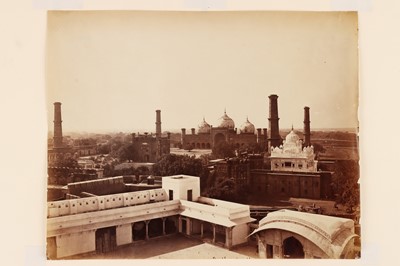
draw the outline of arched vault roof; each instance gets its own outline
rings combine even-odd
[[[259,224],[259,228],[252,232],[251,235],[256,234],[262,231],[272,229],[278,229],[292,232],[302,236],[312,242],[327,254],[331,258],[339,258],[348,243],[353,237],[357,236],[354,232],[354,222],[349,219],[340,218],[294,211],[286,210],[281,210],[275,212],[269,213],[268,216],[262,219]]]

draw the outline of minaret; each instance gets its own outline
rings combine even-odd
[[[269,106],[269,119],[268,117],[269,123],[269,134],[270,132],[269,138],[269,142],[268,144],[269,152],[271,147],[277,147],[281,145],[281,137],[279,133],[279,127],[278,106],[278,101],[277,103],[278,96],[274,94],[269,96],[269,101],[270,99]]]
[[[156,137],[157,139],[161,137],[161,110],[156,110]]]
[[[181,143],[183,148],[185,148],[186,144],[186,130],[185,128],[181,128]]]
[[[309,110],[310,108],[306,106],[305,108],[304,106],[304,128],[303,132],[304,136],[304,146],[306,147],[311,145],[310,136],[311,136],[310,129],[310,115]]]
[[[262,141],[262,137],[260,136],[262,136],[261,131],[262,133],[262,129],[261,128],[257,128],[257,143],[259,143],[259,145]]]
[[[63,145],[62,125],[61,110],[61,102],[54,102],[54,122],[53,120],[54,126],[53,146],[55,148],[61,148]]]

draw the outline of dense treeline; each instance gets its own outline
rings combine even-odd
[[[359,165],[358,161],[354,160],[340,160],[335,162],[335,171],[332,178],[332,187],[335,197],[337,203],[342,204],[349,208],[350,210],[360,204],[360,191],[358,182],[360,177],[359,174]]]
[[[162,157],[158,162],[154,164],[152,170],[152,174],[159,176],[165,176],[182,174],[196,176],[200,176],[200,183],[203,189],[206,186],[209,173],[208,169],[206,164],[204,164],[202,158],[195,158],[194,156],[169,154]]]

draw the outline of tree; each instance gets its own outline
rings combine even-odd
[[[169,154],[162,157],[158,162],[153,165],[152,171],[154,175],[163,176],[175,175],[182,174],[195,176],[199,176],[201,181],[200,182],[202,187],[206,186],[208,175],[208,170],[206,166],[207,165],[203,165],[202,160],[195,158],[195,156]]]
[[[360,204],[360,192],[358,183],[359,177],[359,166],[358,161],[354,160],[341,160],[336,162],[335,169],[332,179],[333,183],[332,185],[334,192],[336,196],[336,202],[345,205],[351,209],[356,206]]]
[[[320,153],[325,153],[326,149],[320,144],[317,143],[313,144],[312,143],[314,150],[315,155],[316,153],[317,159]]]
[[[189,151],[189,152],[194,149],[194,146],[191,144],[187,144],[185,148],[185,150]]]
[[[80,168],[79,164],[78,164],[77,160],[74,159],[70,157],[66,158],[60,159],[57,161],[57,167],[61,167],[76,168]]]
[[[209,188],[206,194],[208,197],[229,201],[238,201],[238,200],[243,198],[244,195],[240,195],[239,192],[245,192],[240,190],[237,184],[233,178],[226,178],[222,177],[217,179],[215,184]]]
[[[128,160],[134,160],[138,159],[138,153],[133,144],[124,144],[120,146],[116,153],[116,157],[122,162]]]
[[[111,150],[111,146],[108,144],[101,144],[103,145],[99,145],[98,150],[99,153],[102,154],[109,154]]]
[[[135,174],[139,176],[142,175],[149,175],[150,173],[150,169],[148,167],[144,166],[140,166],[135,170]]]
[[[259,143],[249,143],[239,148],[239,153],[243,152],[254,153],[261,153],[265,152],[266,147],[265,147]]]
[[[233,144],[228,144],[227,142],[223,141],[221,141],[214,146],[212,150],[213,157],[218,158],[224,158],[231,157],[235,156],[235,148]]]

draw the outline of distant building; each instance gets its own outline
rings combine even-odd
[[[331,190],[330,186],[331,180],[331,172],[325,171],[319,171],[317,168],[318,162],[315,158],[314,150],[312,146],[305,147],[293,129],[287,136],[283,144],[278,147],[271,147],[271,154],[269,158],[271,167],[270,170],[264,169],[253,169],[250,174],[251,178],[250,183],[253,191],[269,197],[292,197],[311,198],[318,199],[331,197]]]
[[[315,158],[314,148],[311,143],[310,122],[310,107],[304,107],[304,140],[300,139],[293,129],[289,132],[283,141],[279,133],[279,124],[277,95],[270,95],[270,118],[269,116],[270,135],[268,141],[268,150],[269,156],[266,161],[266,165],[270,165],[270,169],[256,169],[252,168],[250,172],[250,187],[254,193],[273,198],[290,197],[312,198],[317,199],[331,197],[331,180],[332,172],[326,171],[320,171],[318,168],[318,162]]]
[[[95,139],[89,139],[85,138],[83,139],[77,139],[73,141],[73,148],[75,153],[77,157],[87,156],[94,155],[98,154],[97,148],[97,144]]]
[[[156,109],[156,135],[145,133],[136,135],[134,132],[132,135],[132,141],[134,148],[138,153],[138,162],[150,162],[154,163],[155,162],[164,155],[170,154],[170,133],[167,133],[167,136],[162,136],[161,129],[161,111]]]
[[[265,153],[256,155],[248,154],[243,155],[239,153],[235,158],[220,159],[212,161],[213,167],[217,176],[232,178],[240,185],[249,185],[252,192],[256,195],[258,194],[272,198],[293,197],[297,197],[318,199],[331,197],[331,171],[322,171],[318,169],[318,162],[315,158],[314,148],[311,143],[310,120],[310,107],[304,107],[304,129],[303,133],[304,139],[300,139],[293,128],[283,140],[279,132],[278,99],[278,95],[269,95],[269,134],[267,139],[267,130],[265,129],[263,135],[260,128],[255,136],[254,132],[254,126],[247,120],[241,130],[241,134],[236,134],[234,127],[234,122],[226,114],[220,119],[221,123],[217,129],[210,126],[204,121],[199,127],[199,132],[196,136],[192,128],[192,135],[185,135],[184,128],[182,131],[183,140],[186,144],[192,142],[200,141],[200,138],[211,138],[211,145],[218,137],[216,132],[220,133],[225,132],[226,137],[221,137],[221,140],[230,140],[234,142],[240,139],[242,135],[247,137],[248,142],[243,141],[238,147],[245,143],[258,143],[260,139],[265,148]],[[199,146],[195,143],[195,147]]]
[[[296,172],[313,173],[317,172],[317,162],[315,159],[314,149],[313,146],[304,146],[302,141],[292,128],[292,129],[281,146],[277,147],[272,147],[270,158],[271,166],[271,171]]]
[[[256,130],[254,125],[247,119],[241,126],[239,130],[235,127],[234,121],[227,115],[225,110],[223,117],[219,118],[218,125],[214,127],[207,123],[203,117],[203,122],[199,123],[197,135],[195,128],[191,128],[191,134],[186,134],[186,128],[181,128],[181,144],[184,149],[190,147],[193,149],[212,149],[219,143],[224,141],[227,143],[232,144],[237,148],[247,145],[257,143],[265,147],[267,140],[267,129],[263,128],[263,134],[260,128]]]
[[[262,169],[264,162],[264,156],[261,154],[247,154],[247,153],[237,157],[231,158],[212,160],[210,162],[214,170],[217,177],[231,178],[235,180],[235,182],[238,186],[247,185],[250,183],[250,170],[255,169]]]

